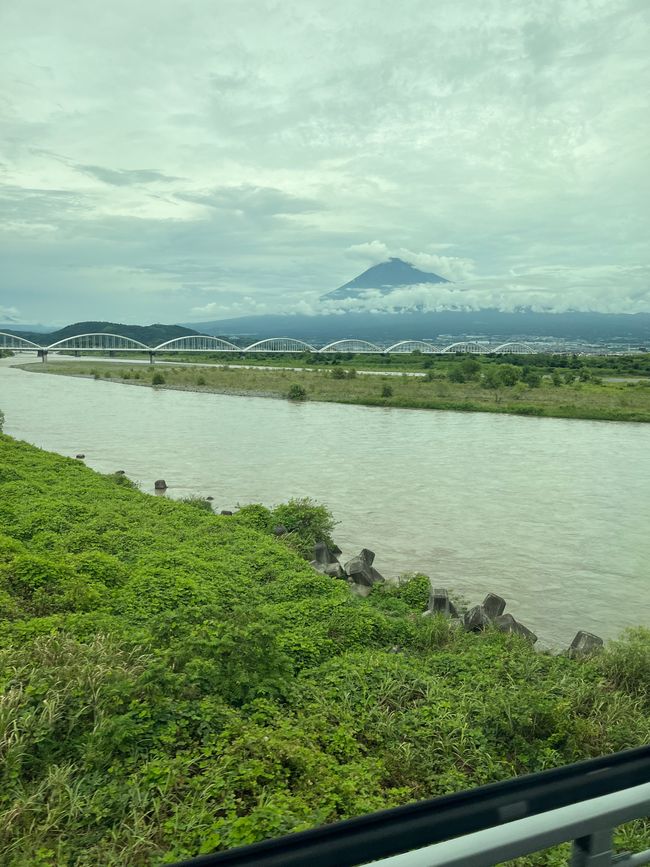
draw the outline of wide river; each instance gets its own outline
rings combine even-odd
[[[650,425],[347,406],[161,390],[100,381],[40,375],[14,369],[0,364],[0,405],[6,416],[5,433],[70,457],[83,451],[88,465],[104,473],[122,469],[150,493],[156,478],[167,479],[169,496],[213,495],[216,510],[253,502],[272,505],[294,497],[309,497],[329,505],[339,523],[335,535],[346,557],[364,546],[377,551],[375,566],[388,577],[406,571],[421,571],[475,603],[489,590],[505,597],[510,611],[539,634],[544,643],[568,644],[579,627],[612,638],[624,627],[650,623]]]

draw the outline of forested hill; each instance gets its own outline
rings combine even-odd
[[[69,325],[50,333],[41,333],[13,330],[11,332],[27,338],[40,345],[47,345],[66,338],[81,334],[96,333],[111,333],[134,339],[151,346],[179,337],[199,333],[195,330],[182,326],[176,325],[154,324],[147,326],[131,325],[101,321],[86,321]]]

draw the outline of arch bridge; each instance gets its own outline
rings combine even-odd
[[[542,353],[590,353],[588,347],[569,344],[552,346],[545,342],[535,344],[522,341],[511,341],[494,346],[474,340],[457,341],[446,346],[439,346],[424,340],[403,340],[388,346],[382,346],[363,339],[345,338],[317,347],[305,341],[289,337],[273,337],[257,341],[247,346],[239,346],[223,338],[202,334],[182,336],[151,346],[132,338],[112,333],[89,333],[67,337],[48,345],[40,345],[24,337],[0,331],[0,350],[9,350],[13,352],[37,352],[44,357],[50,352],[91,352],[147,353],[152,357],[159,353],[303,353],[406,354],[416,352],[427,354],[509,354],[524,355]]]

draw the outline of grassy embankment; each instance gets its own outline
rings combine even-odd
[[[215,516],[195,506],[143,495],[121,476],[100,476],[79,463],[0,436],[0,861],[8,867],[43,865],[149,865],[240,844],[649,742],[650,738],[650,632],[638,629],[594,659],[579,661],[535,652],[523,639],[494,632],[467,634],[438,619],[422,619],[429,583],[420,577],[396,589],[376,588],[366,600],[351,596],[345,583],[314,573],[301,556],[317,538],[327,538],[332,526],[325,509],[294,503],[271,512],[250,506],[232,517]],[[638,822],[617,831],[617,845],[637,850],[650,845],[650,825]],[[519,862],[528,865],[560,865],[567,853],[555,850]],[[277,540],[270,531],[278,520],[296,532]]]
[[[650,380],[635,383],[594,381],[592,373],[587,369],[556,371],[550,377],[533,368],[504,363],[463,359],[455,363],[447,362],[445,370],[428,370],[425,376],[383,376],[357,374],[354,368],[347,369],[341,366],[323,368],[313,367],[298,371],[258,368],[250,369],[213,365],[200,368],[76,362],[41,363],[24,366],[34,372],[107,378],[132,384],[151,385],[155,376],[159,387],[237,394],[259,394],[275,397],[287,397],[293,386],[300,399],[379,406],[489,412],[571,418],[650,422]],[[463,374],[463,364],[471,373]]]

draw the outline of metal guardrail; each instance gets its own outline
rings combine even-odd
[[[372,814],[307,831],[177,863],[174,867],[370,867],[486,867],[567,841],[573,841],[572,867],[609,867],[614,864],[629,867],[650,863],[650,851],[629,855],[614,855],[612,849],[613,830],[621,823],[650,815],[650,745],[624,752]]]
[[[373,867],[486,867],[543,850],[573,840],[572,867],[603,867],[607,865],[638,865],[650,863],[650,850],[634,855],[628,854],[616,856],[613,851],[613,832],[618,825],[650,814],[650,783],[537,815],[407,853],[372,862]]]

